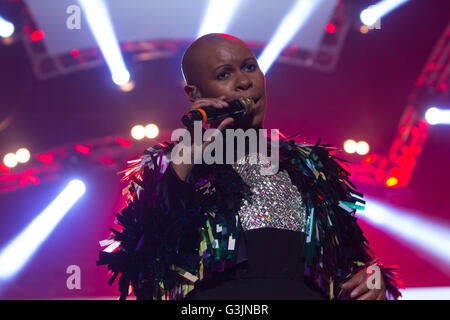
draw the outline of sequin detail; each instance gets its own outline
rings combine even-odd
[[[306,220],[306,210],[303,204],[302,197],[296,186],[294,186],[286,170],[280,171],[273,175],[265,175],[261,174],[261,168],[266,168],[270,165],[261,163],[257,154],[250,154],[232,164],[233,169],[238,173],[245,183],[249,186],[252,193],[250,197],[250,201],[244,200],[238,214],[244,231],[266,227],[270,227],[305,232]]]

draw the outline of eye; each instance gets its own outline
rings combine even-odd
[[[222,80],[226,79],[229,74],[228,72],[221,72],[221,73],[217,75],[216,79],[218,80]]]
[[[252,64],[248,64],[244,67],[250,71],[255,71],[256,69],[256,64],[250,63]]]

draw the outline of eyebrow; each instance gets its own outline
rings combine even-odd
[[[224,67],[229,67],[233,65],[230,64],[225,64],[221,65],[215,68],[213,72],[216,72],[219,68]],[[244,59],[241,65],[245,64],[246,61],[247,63],[247,61],[252,59],[255,60],[255,58],[253,57],[248,57]]]

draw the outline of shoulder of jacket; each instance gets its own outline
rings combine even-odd
[[[171,151],[176,143],[170,142],[165,142],[163,143],[159,143],[146,149],[137,159],[127,161],[127,168],[124,170],[119,172],[118,174],[122,174],[121,182],[129,182],[129,184],[123,189],[122,194],[132,194],[136,191],[137,196],[143,188],[143,182],[145,175],[144,173],[149,170],[152,171],[154,176],[162,176],[170,164],[171,158]]]

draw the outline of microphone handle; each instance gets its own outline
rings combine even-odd
[[[239,100],[235,100],[230,102],[228,106],[221,109],[210,106],[201,107],[196,109],[192,110],[182,117],[182,123],[189,127],[194,125],[194,121],[202,121],[202,123],[209,123],[224,119],[227,117],[237,118],[245,115],[246,111],[245,107]]]

